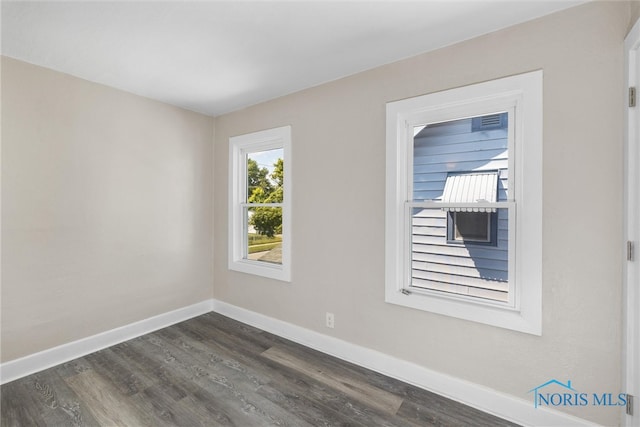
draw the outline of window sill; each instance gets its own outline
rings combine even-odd
[[[243,260],[239,260],[231,261],[228,267],[230,270],[264,277],[286,282],[291,282],[290,271],[286,266],[259,261],[241,259]]]
[[[397,291],[386,290],[385,302],[438,314],[481,323],[493,326],[541,336],[541,320],[539,314],[524,312],[524,309],[518,310],[505,304],[489,301],[483,301],[478,298],[471,298],[440,295],[436,292],[426,290],[407,294]]]

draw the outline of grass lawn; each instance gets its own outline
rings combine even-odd
[[[257,252],[268,251],[276,247],[282,243],[282,235],[277,235],[273,237],[269,237],[265,235],[253,234],[248,234],[248,252],[249,254]]]

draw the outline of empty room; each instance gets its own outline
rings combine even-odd
[[[635,89],[640,83],[640,2],[579,0],[375,1],[1,1],[1,162],[0,425],[5,426],[640,426],[640,110]]]

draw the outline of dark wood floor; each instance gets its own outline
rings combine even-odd
[[[331,357],[214,313],[209,313],[1,386],[1,426],[16,426],[285,426],[509,426],[513,424],[426,391]]]

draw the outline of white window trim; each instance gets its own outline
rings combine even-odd
[[[536,71],[528,73],[393,102],[387,103],[386,168],[386,243],[385,302],[537,335],[542,334],[542,88],[543,72]],[[413,130],[414,126],[436,123],[487,114],[509,110],[509,129],[515,131],[514,146],[510,148],[509,168],[510,184],[510,201],[503,203],[509,208],[510,228],[509,266],[510,302],[505,304],[428,291],[404,293],[405,284],[409,283],[409,255],[411,250],[406,205],[410,202],[411,186],[407,171],[411,169]],[[426,207],[437,202],[423,202]]]
[[[228,269],[283,281],[291,282],[291,193],[292,173],[291,150],[291,126],[275,128],[229,138],[229,171],[230,175],[229,206],[229,230]],[[244,258],[244,250],[246,226],[242,204],[246,202],[246,157],[247,153],[269,150],[283,148],[283,158],[285,170],[283,184],[284,199],[282,203],[277,205],[282,207],[282,227],[283,231],[282,248],[282,264],[273,264]]]

